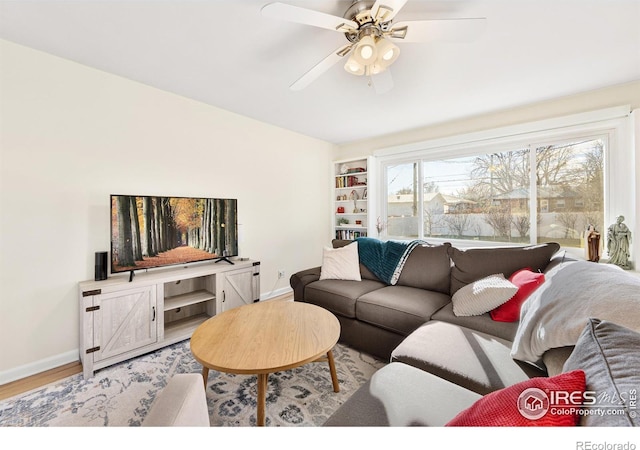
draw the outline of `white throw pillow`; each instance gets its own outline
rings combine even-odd
[[[359,258],[357,242],[354,242],[343,247],[334,249],[326,246],[323,251],[323,261],[321,269],[320,280],[329,279],[348,280],[361,281],[359,262]]]
[[[490,311],[505,303],[515,295],[518,290],[518,287],[505,278],[503,273],[489,276],[469,284],[458,290],[452,297],[453,311],[456,316],[474,316],[481,315]]]

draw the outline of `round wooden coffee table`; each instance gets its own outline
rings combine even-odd
[[[334,392],[339,392],[339,387],[332,350],[340,336],[340,325],[336,317],[328,311],[315,305],[301,302],[279,301],[268,301],[243,306],[226,311],[207,320],[196,329],[191,338],[190,345],[194,357],[203,367],[202,373],[206,389],[209,369],[238,374],[257,374],[257,426],[264,426],[265,422],[266,395],[268,374],[294,368],[310,362],[319,361],[328,361]]]

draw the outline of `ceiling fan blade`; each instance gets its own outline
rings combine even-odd
[[[314,26],[340,32],[345,32],[357,30],[358,24],[354,21],[324,13],[278,2],[265,5],[261,10],[262,14],[267,17]]]
[[[370,77],[371,83],[377,94],[383,94],[389,92],[394,86],[393,78],[389,69],[383,71]]]
[[[290,89],[296,91],[302,90],[314,81],[321,75],[332,67],[351,51],[353,44],[348,44],[339,48],[330,54],[307,72],[290,86]]]
[[[407,3],[407,0],[376,0],[374,4],[371,9],[371,15],[377,23],[383,23],[387,22],[395,17],[403,6]]]
[[[470,18],[468,19],[450,19],[411,21],[400,22],[394,23],[390,31],[386,34],[389,39],[396,42],[432,42],[436,41],[453,42],[468,42],[477,38],[484,30],[486,26],[486,18]]]

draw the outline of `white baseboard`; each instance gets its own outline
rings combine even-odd
[[[8,383],[34,375],[52,369],[71,363],[79,361],[79,350],[75,349],[67,352],[43,359],[24,365],[4,371],[0,372],[0,385]]]
[[[268,293],[261,293],[260,297],[260,301],[268,300],[291,292],[293,291],[291,287],[282,287],[284,288],[277,289]]]

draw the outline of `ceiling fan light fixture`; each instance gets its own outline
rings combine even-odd
[[[370,66],[370,71],[369,75],[376,75],[382,72],[386,69],[386,67],[376,63]]]
[[[376,59],[378,55],[376,44],[374,39],[371,35],[367,35],[362,38],[356,45],[354,52],[354,56],[359,63],[363,65],[368,65],[373,63]]]
[[[393,63],[398,57],[400,52],[399,48],[391,42],[383,38],[380,38],[377,43],[377,49],[378,57],[376,63],[381,65],[387,67]]]
[[[364,75],[365,71],[365,67],[357,61],[353,53],[347,61],[344,68],[348,73],[359,76]]]

